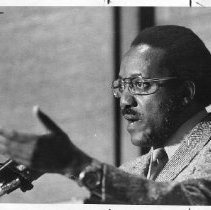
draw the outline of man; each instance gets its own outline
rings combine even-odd
[[[189,29],[178,26],[157,26],[142,31],[133,42],[129,51],[124,55],[121,66],[119,76],[113,83],[114,96],[120,99],[120,105],[123,116],[128,122],[127,129],[131,136],[133,145],[152,148],[149,153],[140,157],[133,161],[125,164],[119,169],[100,162],[92,158],[73,145],[66,134],[47,116],[36,107],[35,112],[48,131],[45,135],[26,134],[18,132],[1,129],[0,132],[3,137],[1,141],[1,151],[19,163],[23,164],[40,173],[59,173],[77,181],[80,185],[85,186],[91,191],[92,197],[87,202],[134,204],[169,204],[192,205],[211,205],[211,118],[208,105],[211,101],[209,82],[211,81],[211,55],[201,40]]]

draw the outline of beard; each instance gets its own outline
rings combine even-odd
[[[151,136],[151,140],[152,140],[154,146],[157,147],[163,146],[165,145],[167,141],[178,128],[181,124],[180,120],[178,119],[178,115],[184,110],[184,106],[182,103],[182,98],[183,98],[182,94],[177,94],[179,95],[173,96],[171,97],[168,102],[162,103],[159,105],[159,109],[163,114],[163,119],[159,127],[157,126],[155,127],[155,131],[153,136]]]

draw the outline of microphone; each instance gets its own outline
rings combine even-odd
[[[0,196],[3,196],[4,194],[8,194],[19,188],[24,192],[32,189],[33,188],[32,181],[36,179],[42,175],[32,170],[31,170],[25,166],[17,163],[14,161],[10,159],[9,158],[6,162],[2,163],[0,163],[0,184],[1,182],[0,189]]]

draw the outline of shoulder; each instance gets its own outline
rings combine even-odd
[[[200,150],[190,163],[181,173],[176,179],[176,181],[185,180],[188,178],[189,179],[199,179],[203,178],[210,179],[211,177],[211,139],[209,139],[209,140],[202,150]]]
[[[202,177],[203,176],[210,176],[211,174],[211,138],[209,141],[199,153],[196,157],[193,163],[195,166],[195,174],[197,173],[199,177],[198,178]]]

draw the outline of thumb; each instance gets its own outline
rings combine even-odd
[[[33,109],[34,114],[38,117],[39,121],[44,125],[46,129],[52,132],[57,133],[63,133],[62,129],[49,117],[43,112],[42,112],[38,106],[34,106]]]

